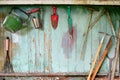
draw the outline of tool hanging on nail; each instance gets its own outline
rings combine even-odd
[[[107,55],[107,57],[109,60],[109,69],[108,76],[108,80],[111,80],[111,76],[112,68],[112,61],[114,60],[115,56],[115,55],[112,57],[111,57]]]
[[[39,8],[35,8],[26,12],[28,13],[26,14],[31,14],[39,11],[41,9]]]
[[[86,32],[84,34],[85,38],[84,36],[84,39],[82,46],[82,49],[80,53],[80,59],[82,59],[84,51],[85,51],[86,43],[88,34],[91,28],[92,29],[94,26],[100,19],[104,14],[105,10],[104,10],[102,11],[101,11],[99,15],[95,18],[94,22],[90,24],[90,22],[92,18],[92,11],[90,14],[89,22]]]
[[[35,29],[40,29],[38,28],[43,29],[43,16],[44,18],[43,14],[44,16],[43,9],[41,8],[36,8],[34,9],[33,9],[28,12],[29,14],[36,13],[38,15],[36,16],[31,16]]]
[[[58,25],[59,15],[58,17],[56,10],[57,12],[57,9],[55,5],[53,8],[53,14],[51,16],[51,23],[53,28],[56,29]]]
[[[67,9],[68,17],[68,24],[69,32],[72,36],[72,24],[71,11],[71,7],[70,6],[66,7],[69,9]]]
[[[6,58],[4,66],[4,71],[5,73],[14,72],[13,69],[12,62],[11,64],[9,53],[10,41],[9,37],[7,37],[5,41],[6,53]]]
[[[110,37],[110,38],[106,46],[106,47],[103,52],[97,64],[96,63],[96,68],[95,68],[91,77],[90,80],[95,80],[95,77],[99,70],[102,65],[102,64],[105,59],[105,58],[107,55],[112,45],[112,37]]]
[[[84,51],[85,51],[87,39],[88,34],[88,30],[92,19],[93,11],[94,10],[90,10],[90,13],[88,21],[88,26],[84,34],[83,44],[82,45],[82,49],[80,50],[82,50],[80,54],[80,59],[82,59]]]
[[[116,36],[116,34],[114,28],[112,21],[112,20],[108,11],[106,11],[107,16],[110,23],[111,28],[113,35]],[[115,37],[115,41],[117,42],[117,38]]]
[[[39,12],[37,14],[39,24],[39,28],[43,30],[44,28],[44,9],[42,7]]]
[[[39,23],[38,18],[37,18],[34,16],[33,15],[32,19],[35,29],[41,28],[39,27]]]
[[[115,55],[116,53],[114,61],[113,66],[111,77],[111,80],[114,80],[115,72],[117,64],[119,54],[120,42],[120,28],[119,26],[118,32],[118,36],[116,46],[116,48],[115,53],[116,51]]]
[[[20,30],[21,29],[25,28],[27,26],[27,22],[29,21],[31,16],[29,15],[36,12],[40,10],[41,9],[37,8],[27,11],[25,11],[17,7],[13,7],[9,13],[8,17],[7,15],[3,23],[3,27],[7,30],[13,33],[14,33]]]
[[[89,73],[87,80],[90,80],[91,76],[93,71],[98,58],[100,52],[103,44],[104,39],[106,35],[105,33],[103,37],[104,38],[102,38],[97,50],[95,58],[92,64],[92,66]]]

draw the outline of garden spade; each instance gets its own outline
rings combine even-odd
[[[57,28],[59,16],[58,16],[56,11],[57,9],[54,5],[53,10],[53,14],[51,16],[51,20],[52,26],[55,30]]]

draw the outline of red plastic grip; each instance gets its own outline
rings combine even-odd
[[[53,10],[53,14],[56,14],[56,9],[57,9],[54,5]]]
[[[29,14],[34,13],[40,10],[40,8],[35,8],[27,12]]]

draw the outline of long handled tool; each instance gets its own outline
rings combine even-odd
[[[116,34],[114,28],[112,21],[112,20],[108,11],[106,11],[107,16],[110,23],[113,35],[116,36]],[[116,42],[117,40],[117,38],[115,37]]]
[[[117,64],[119,52],[120,42],[120,27],[119,27],[118,31],[119,29],[118,34],[118,35],[116,47],[116,53],[114,62],[112,71],[111,80],[114,80],[115,72]]]
[[[100,59],[96,65],[96,67],[94,71],[90,80],[94,80],[96,75],[100,68],[103,62],[109,51],[112,45],[112,38],[111,36],[104,51],[103,52],[103,53]]]
[[[10,60],[9,51],[10,40],[9,37],[7,37],[5,42],[6,46],[6,60],[4,66],[4,72],[7,73],[5,72],[9,73],[7,72],[13,72],[13,67]]]
[[[109,60],[109,71],[108,76],[108,80],[111,80],[111,75],[112,69],[111,71],[112,67],[112,61],[114,60],[115,56],[115,55],[112,57],[111,57],[107,55],[107,56]]]
[[[55,5],[53,8],[53,14],[51,16],[51,20],[52,26],[55,30],[56,29],[58,25],[58,21],[59,17],[57,14],[56,10],[57,12],[57,9]]]
[[[99,45],[97,50],[96,55],[91,68],[88,76],[87,80],[90,80],[90,78],[92,74],[94,68],[97,61],[97,59],[98,57],[103,44],[104,39],[106,35],[105,33]]]
[[[100,19],[104,14],[106,10],[104,10],[106,9],[102,10],[100,14],[96,17],[93,23],[92,22],[90,26],[89,27],[88,33],[90,30],[90,28],[91,30],[94,26]]]
[[[44,18],[43,13],[44,15],[43,10],[42,8],[34,8],[36,9],[31,9],[33,10],[29,11],[29,14],[34,13],[36,12],[37,16],[38,17],[32,16],[34,17],[31,16],[35,29],[40,29],[38,28],[43,29],[43,16]]]
[[[101,13],[95,18],[94,22],[90,24],[90,20],[92,19],[92,14],[90,15],[89,24],[87,29],[84,35],[85,35],[84,42],[83,40],[82,50],[80,54],[80,58],[82,59],[83,54],[85,50],[85,45],[86,47],[85,43],[86,44],[88,32],[91,30],[89,29],[92,29],[94,25],[98,22],[101,17],[101,15],[102,17],[105,11],[104,9],[102,12],[101,10]]]
[[[90,12],[89,19],[88,23],[89,21],[88,26],[84,34],[84,38],[82,46],[82,50],[80,54],[80,58],[82,59],[82,54],[84,53],[86,45],[88,33],[88,30],[91,22],[93,11],[92,9]]]

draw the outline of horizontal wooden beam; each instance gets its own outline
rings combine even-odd
[[[10,77],[86,77],[89,75],[86,73],[72,72],[68,73],[70,72],[65,72],[61,73],[62,72],[58,73],[0,73],[0,77],[7,77],[5,76]],[[107,75],[107,73],[99,73],[98,72],[97,77],[106,77]],[[114,74],[116,75],[117,78],[118,76],[118,74]]]
[[[120,1],[119,0],[115,0],[103,1],[99,1],[101,0],[97,1],[93,0],[94,1],[90,0],[0,0],[0,5],[33,5],[37,4],[35,5],[40,4],[47,5],[45,4],[54,5],[120,5]]]

